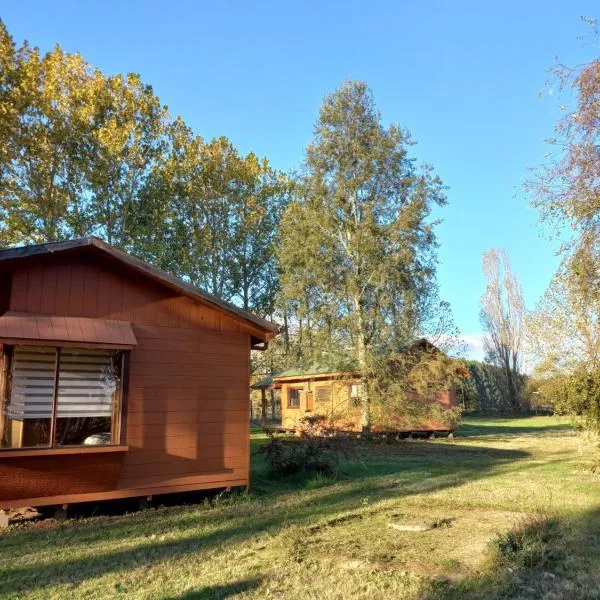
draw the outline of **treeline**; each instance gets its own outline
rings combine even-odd
[[[365,376],[360,398],[364,428],[370,428],[370,413],[389,359],[398,356],[417,336],[449,341],[454,333],[449,306],[438,298],[436,281],[437,247],[433,210],[446,204],[445,187],[430,166],[418,162],[409,152],[414,144],[408,132],[397,125],[384,126],[370,90],[363,82],[346,82],[324,99],[304,162],[293,177],[273,169],[266,158],[240,154],[227,138],[206,141],[173,116],[138,75],[107,75],[91,67],[80,55],[66,53],[58,46],[44,55],[26,43],[18,47],[0,23],[0,245],[24,244],[95,235],[224,299],[283,323],[283,332],[268,351],[254,358],[254,373],[266,374],[316,360],[340,368],[351,365]],[[445,381],[449,373],[439,373],[440,381]]]
[[[529,347],[536,360],[534,375],[536,395],[554,406],[559,412],[577,416],[586,428],[600,432],[600,118],[600,58],[596,57],[588,63],[571,69],[559,64],[554,70],[557,87],[567,95],[562,117],[556,124],[546,163],[535,172],[535,177],[527,184],[535,206],[540,212],[541,221],[561,243],[562,262],[549,287],[533,312],[526,319]],[[596,49],[600,42],[596,20],[583,19],[592,25]]]
[[[469,377],[460,381],[457,386],[457,393],[458,401],[465,412],[485,415],[502,414],[514,414],[521,411],[528,411],[537,409],[531,404],[532,397],[528,389],[528,376],[518,373],[516,384],[519,394],[519,404],[516,409],[510,389],[506,384],[506,373],[505,369],[489,362],[482,362],[468,359],[466,366],[469,372]]]
[[[251,153],[243,157],[226,137],[205,142],[179,118],[174,118],[147,85],[136,75],[107,75],[91,67],[80,54],[68,54],[58,46],[44,55],[26,43],[18,47],[0,22],[0,245],[25,244],[96,235],[225,299],[265,315],[273,313],[277,278],[273,247],[278,222],[289,198],[290,182],[284,174],[272,168],[267,160]]]
[[[553,69],[552,92],[563,93],[562,116],[555,125],[544,164],[534,171],[525,188],[549,237],[560,242],[559,249],[562,261],[549,286],[534,310],[526,311],[521,285],[511,267],[507,253],[499,248],[484,252],[483,261],[486,289],[481,300],[481,322],[487,334],[485,341],[486,365],[470,365],[473,376],[468,392],[477,409],[485,412],[507,404],[506,397],[508,393],[512,413],[531,406],[548,407],[559,413],[577,416],[586,428],[600,432],[600,177],[600,58],[596,58],[573,69],[559,64]],[[530,377],[523,377],[523,359],[526,355],[534,369]],[[584,19],[592,28],[593,41],[600,42],[596,20]]]

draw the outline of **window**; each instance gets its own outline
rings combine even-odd
[[[5,367],[3,381],[9,380],[0,387],[2,406],[0,417],[0,446],[4,448],[27,448],[118,444],[120,440],[121,393],[122,366],[125,354],[121,351],[88,349],[17,346],[8,351],[3,363]]]
[[[331,399],[331,386],[320,386],[316,388],[316,399],[318,403],[325,402],[329,402]]]
[[[353,383],[355,384],[348,384],[349,403],[351,407],[360,406],[360,396],[361,388],[360,384]]]
[[[288,408],[300,408],[300,397],[302,390],[298,388],[289,388],[288,393]]]

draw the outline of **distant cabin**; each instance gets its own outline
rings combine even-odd
[[[292,368],[279,373],[272,378],[266,378],[253,385],[253,389],[262,390],[265,398],[265,392],[271,389],[279,391],[281,402],[281,429],[296,431],[302,428],[301,420],[308,416],[323,416],[322,424],[328,429],[349,432],[361,432],[360,390],[362,383],[358,372],[333,370],[325,366],[315,365],[307,369]],[[377,419],[377,410],[374,411],[372,428],[373,432],[418,433],[453,432],[457,426],[454,420],[445,421],[407,419],[399,415],[391,422]],[[445,390],[437,391],[426,397],[410,391],[407,393],[412,399],[422,403],[437,403],[442,410],[456,408],[457,400],[455,385],[451,385]],[[409,351],[413,352],[425,350],[441,352],[426,340],[419,340],[410,346]]]
[[[248,385],[250,349],[264,349],[277,332],[276,325],[202,291],[93,237],[79,240],[0,250],[0,508],[53,505],[249,485]]]

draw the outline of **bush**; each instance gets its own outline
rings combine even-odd
[[[558,519],[547,517],[537,516],[525,520],[512,530],[504,534],[501,534],[491,542],[494,562],[500,565],[514,569],[548,569],[564,558],[564,543],[562,530]]]
[[[260,451],[265,454],[272,474],[279,476],[285,476],[298,473],[318,473],[328,476],[335,474],[342,458],[348,458],[354,455],[354,446],[350,440],[338,438],[307,437],[296,439],[271,437],[268,443],[261,446]]]
[[[298,428],[300,435],[305,436],[323,436],[327,431],[327,417],[320,415],[307,415],[299,419]]]

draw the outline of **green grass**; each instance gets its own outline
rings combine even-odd
[[[410,441],[359,445],[359,457],[343,466],[335,479],[313,476],[270,479],[262,454],[253,454],[252,492],[208,505],[149,510],[118,517],[101,517],[55,524],[45,528],[19,527],[0,534],[0,597],[37,599],[70,598],[184,599],[209,598],[430,598],[600,598],[600,478],[593,470],[596,446],[582,438],[564,418],[534,417],[521,419],[467,419],[454,441]],[[435,524],[429,531],[411,532],[393,529],[389,524]],[[265,439],[263,433],[252,433],[253,453]]]

